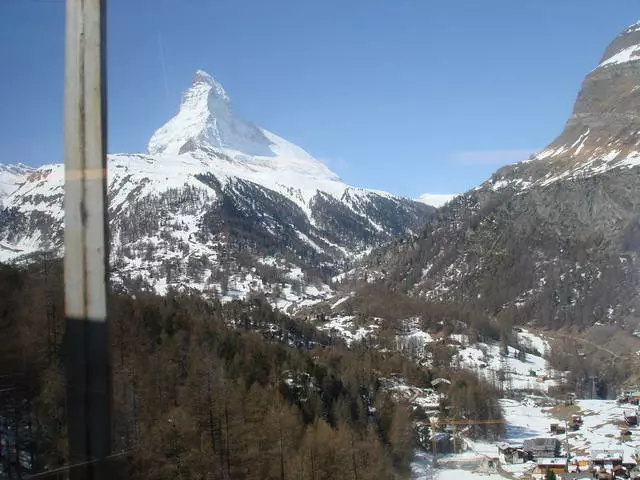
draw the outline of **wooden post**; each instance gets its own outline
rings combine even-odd
[[[110,478],[106,460],[111,451],[110,384],[108,362],[107,291],[106,155],[105,26],[105,0],[66,0],[64,135],[65,185],[65,247],[64,268],[66,324],[65,353],[67,376],[67,411],[70,471],[70,479],[91,478]]]
[[[567,454],[567,458],[565,468],[565,472],[569,472],[569,467],[571,456],[570,451],[570,447],[568,435],[568,420],[565,420],[565,438]]]

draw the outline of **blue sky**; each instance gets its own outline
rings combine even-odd
[[[585,74],[597,65],[606,45],[622,30],[639,19],[640,9],[634,0],[520,0],[348,0],[109,0],[108,30],[109,106],[109,152],[142,152],[153,131],[176,112],[182,92],[197,69],[207,70],[224,85],[238,114],[298,144],[328,165],[349,183],[412,197],[424,192],[440,193],[459,192],[479,184],[501,165],[525,158],[531,151],[542,148],[562,130]],[[0,0],[0,132],[0,162],[36,165],[62,161],[62,131],[64,2],[60,0]]]

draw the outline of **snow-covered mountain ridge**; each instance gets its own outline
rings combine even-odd
[[[28,175],[33,172],[34,169],[22,164],[0,164],[0,202],[6,197],[20,187]]]
[[[380,281],[387,288],[430,300],[464,305],[516,323],[534,324],[548,328],[611,325],[633,332],[639,326],[637,313],[640,308],[640,217],[640,58],[624,52],[640,46],[640,24],[635,24],[618,35],[607,48],[597,67],[585,77],[571,115],[559,136],[530,160],[502,167],[480,186],[456,197],[439,209],[419,235],[397,240],[373,253],[344,279],[349,287],[357,281]]]
[[[162,293],[170,286],[232,297],[242,296],[251,291],[275,293],[285,302],[320,296],[328,281],[341,265],[394,237],[417,231],[433,211],[431,207],[384,192],[348,186],[324,165],[301,148],[268,131],[234,116],[227,93],[209,74],[198,71],[183,98],[177,115],[156,131],[149,142],[147,154],[116,154],[108,156],[108,185],[112,262],[116,281],[134,287],[146,285]],[[44,250],[62,254],[64,166],[60,164],[31,169],[19,165],[0,168],[0,199],[5,207],[0,216],[0,261],[14,261]]]
[[[586,178],[617,169],[629,169],[640,165],[640,103],[638,78],[640,78],[640,22],[630,26],[614,39],[606,49],[597,67],[586,76],[570,117],[562,133],[548,146],[529,160],[499,170],[489,181],[478,188],[489,187],[496,190],[508,187],[521,191],[535,186],[543,187],[560,180]]]

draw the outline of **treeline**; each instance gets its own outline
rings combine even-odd
[[[616,326],[607,325],[594,327],[588,331],[579,332],[571,331],[560,334],[552,341],[549,358],[549,362],[555,369],[568,372],[565,383],[564,390],[557,393],[573,392],[580,398],[615,398],[623,388],[633,389],[638,382],[637,363],[635,352],[637,350],[636,339],[623,329]]]
[[[111,295],[110,341],[113,409],[113,452],[120,453],[114,478],[175,479],[354,479],[406,478],[415,444],[409,411],[395,402],[381,386],[379,379],[393,368],[426,383],[426,372],[399,357],[386,356],[363,348],[350,351],[304,323],[289,319],[260,301],[220,303],[174,294],[162,297],[142,293],[136,297]],[[4,343],[0,351],[0,404],[1,468],[6,475],[49,470],[67,465],[66,386],[63,364],[64,344],[62,265],[45,259],[24,271],[0,265],[0,326]]]
[[[378,340],[395,337],[402,329],[406,319],[415,318],[418,322],[416,326],[426,332],[444,337],[454,333],[467,334],[471,343],[493,340],[498,341],[510,335],[512,324],[506,316],[491,316],[481,310],[469,305],[435,301],[427,301],[421,298],[392,290],[382,283],[371,283],[357,287],[355,295],[340,304],[340,310],[348,315],[355,315],[367,321],[375,317],[384,319],[377,333]],[[327,309],[324,313],[329,314],[331,310]]]

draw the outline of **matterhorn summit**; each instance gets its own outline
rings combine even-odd
[[[257,168],[302,175],[321,182],[328,181],[340,181],[338,176],[299,147],[256,125],[240,118],[233,113],[229,97],[222,85],[206,72],[198,70],[193,78],[191,87],[185,92],[177,115],[157,130],[149,141],[147,149],[150,155],[180,155],[196,153],[219,154],[226,159],[232,159],[241,164],[250,165],[253,172]]]
[[[193,78],[191,87],[185,92],[177,115],[155,132],[148,144],[148,152],[153,155],[158,154],[179,154],[198,148],[212,148],[233,150],[256,156],[273,156],[270,148],[271,142],[260,128],[235,116],[231,110],[230,99],[223,87],[210,75],[203,71],[197,71]]]

